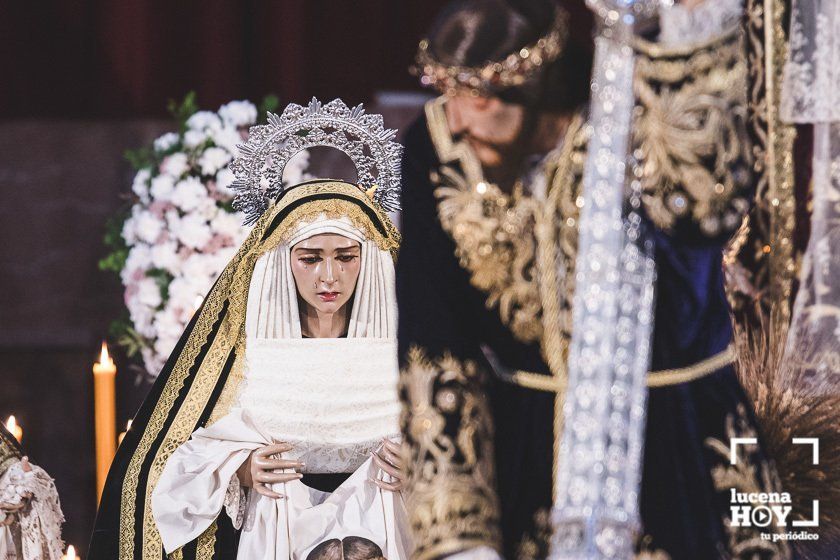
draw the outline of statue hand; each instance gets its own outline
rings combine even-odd
[[[382,480],[374,479],[372,482],[382,489],[393,492],[398,492],[402,490],[405,477],[405,472],[401,455],[400,444],[384,438],[382,448],[377,452],[372,452],[372,457],[375,464],[384,472],[393,477],[394,481],[389,483]]]
[[[286,443],[278,443],[264,446],[253,451],[248,458],[237,471],[238,478],[243,486],[252,488],[259,494],[276,499],[283,498],[284,496],[271,490],[268,485],[272,484],[299,480],[303,476],[298,472],[289,472],[285,473],[276,471],[301,469],[304,465],[301,461],[272,457],[291,450],[292,446]]]

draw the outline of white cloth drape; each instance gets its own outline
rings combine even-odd
[[[814,128],[814,143],[812,165],[813,203],[809,243],[803,258],[800,281],[787,342],[786,355],[802,369],[811,389],[833,391],[834,377],[840,369],[840,3],[836,0],[794,0],[792,7],[789,49],[782,86],[781,117],[791,123],[812,123]]]
[[[406,516],[400,495],[381,490],[368,479],[387,477],[371,462],[370,453],[378,449],[384,437],[398,437],[397,359],[396,336],[397,318],[393,258],[353,226],[349,219],[320,218],[300,225],[288,241],[258,259],[249,288],[246,315],[245,374],[232,410],[212,426],[198,430],[168,460],[152,496],[152,511],[166,551],[171,552],[196,538],[217,518],[223,507],[240,507],[240,498],[230,500],[229,487],[239,488],[235,473],[253,450],[273,442],[289,442],[294,448],[283,457],[303,459],[306,473],[353,473],[332,495],[312,489],[297,481],[275,486],[285,498],[277,501],[248,491],[238,552],[238,558],[301,560],[318,544],[333,537],[360,536],[379,544],[388,560],[408,559],[410,552]],[[302,339],[297,292],[291,269],[290,248],[301,241],[325,233],[341,235],[361,243],[361,270],[356,284],[347,339]],[[243,512],[234,511],[235,525]]]
[[[251,492],[237,556],[250,560],[304,559],[315,546],[327,539],[360,536],[375,542],[389,560],[408,559],[411,546],[407,538],[406,512],[400,495],[381,490],[369,482],[370,478],[388,479],[368,458],[334,493],[325,493],[307,487],[299,481],[273,485],[272,489],[286,497],[276,500]],[[247,412],[239,410],[226,416],[208,428],[196,430],[190,441],[178,448],[170,459],[153,495],[152,508],[165,550],[169,553],[199,536],[215,520],[222,508],[229,480],[252,450],[278,441],[261,428]]]

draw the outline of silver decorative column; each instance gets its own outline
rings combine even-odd
[[[579,224],[579,242],[567,391],[552,522],[554,529],[550,558],[555,559],[632,559],[634,537],[639,525],[638,500],[642,459],[655,273],[651,244],[646,238],[638,210],[640,188],[634,163],[629,156],[630,126],[634,105],[633,84],[634,56],[631,43],[637,19],[649,17],[659,4],[654,0],[587,0],[601,22],[595,53],[590,120],[593,127],[583,181],[583,204]]]

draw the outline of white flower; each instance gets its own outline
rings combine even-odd
[[[135,218],[134,225],[136,236],[141,240],[150,244],[155,243],[158,237],[163,230],[164,223],[150,212],[144,210],[139,212]]]
[[[151,246],[141,243],[137,243],[132,246],[129,251],[123,271],[124,276],[124,283],[128,283],[127,278],[134,274],[138,270],[144,271],[149,268],[151,261]]]
[[[160,338],[165,339],[178,339],[182,333],[184,326],[179,320],[171,304],[167,305],[164,309],[156,313],[154,319],[156,330]]]
[[[229,125],[236,127],[246,126],[254,124],[257,118],[257,107],[248,101],[232,101],[219,108],[219,114],[224,122]]]
[[[203,183],[198,178],[190,176],[186,178],[175,185],[174,191],[171,197],[171,201],[185,212],[190,212],[197,208],[202,201],[207,198],[207,190]]]
[[[149,181],[151,173],[148,169],[142,169],[137,172],[132,183],[132,190],[144,203],[148,203],[148,199]]]
[[[170,175],[176,179],[180,178],[185,173],[189,170],[189,164],[187,155],[182,152],[176,152],[166,157],[161,165],[161,172]]]
[[[155,245],[151,249],[150,256],[152,265],[156,268],[166,270],[174,275],[179,273],[181,268],[181,261],[177,254],[178,246],[176,242],[167,242]]]
[[[230,162],[232,158],[231,154],[223,148],[215,147],[207,148],[198,161],[202,175],[215,175],[218,170],[222,168]]]
[[[184,135],[184,144],[186,148],[194,149],[206,141],[209,136],[207,132],[202,130],[188,130]]]
[[[180,225],[180,216],[176,210],[168,210],[165,215],[165,219],[168,230],[173,233],[177,231]]]
[[[219,209],[217,205],[216,201],[210,198],[203,198],[200,202],[196,211],[201,217],[208,221],[212,220],[219,212]]]
[[[212,130],[216,130],[222,127],[222,122],[218,115],[210,111],[198,111],[189,118],[186,123],[188,129],[201,131]]]
[[[138,290],[136,297],[138,303],[154,309],[162,303],[162,299],[160,289],[155,279],[151,278],[144,278],[137,283]]]
[[[211,137],[215,145],[225,149],[232,155],[235,157],[239,155],[237,145],[243,143],[242,137],[237,129],[230,126],[225,126],[220,129],[211,133]]]
[[[167,337],[165,338],[159,338],[155,341],[153,346],[156,354],[161,357],[160,366],[155,371],[157,372],[165,363],[165,361],[176,345],[178,340],[178,337],[172,338]]]
[[[157,151],[164,152],[172,148],[178,143],[180,138],[178,134],[174,132],[169,132],[162,135],[155,140],[153,144],[155,150]]]
[[[212,234],[208,224],[202,217],[194,214],[188,214],[179,220],[176,230],[173,231],[184,245],[196,249],[203,247],[211,238]]]
[[[135,329],[138,333],[145,337],[150,338],[155,336],[155,330],[152,324],[153,316],[154,312],[153,308],[140,304],[136,297],[129,301],[129,314]]]
[[[157,201],[170,201],[174,190],[175,180],[170,174],[162,174],[152,179],[151,184],[150,192],[153,198]]]
[[[218,172],[216,176],[216,187],[220,194],[230,197],[234,196],[235,192],[230,187],[236,178],[234,174],[230,169],[226,167]]]
[[[214,233],[221,235],[229,236],[234,239],[238,238],[241,226],[240,218],[237,214],[233,214],[224,212],[220,212],[210,221],[210,226]]]
[[[124,222],[121,234],[122,237],[128,245],[134,244],[137,240],[135,224],[135,221],[133,217],[130,217]]]

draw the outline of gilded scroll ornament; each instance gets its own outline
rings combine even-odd
[[[671,230],[682,218],[696,223],[703,234],[710,236],[736,231],[749,206],[745,193],[749,189],[751,157],[745,122],[745,63],[740,31],[734,29],[722,38],[688,49],[663,47],[640,40],[637,44],[638,59],[634,86],[639,104],[635,112],[634,133],[635,154],[642,167],[642,198],[648,215],[659,229]]]
[[[477,546],[500,547],[498,499],[495,492],[493,460],[493,429],[489,406],[482,391],[482,374],[474,362],[459,360],[448,354],[431,360],[418,346],[409,350],[406,364],[401,373],[400,392],[405,402],[401,422],[406,441],[405,449],[410,492],[406,498],[410,524],[415,540],[415,559],[435,558]]]

